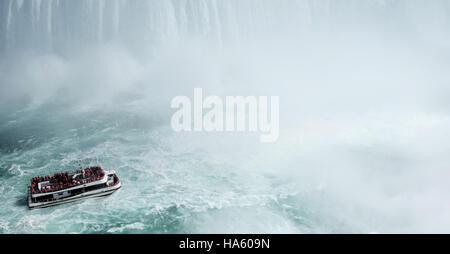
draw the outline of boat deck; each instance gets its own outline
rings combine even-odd
[[[53,177],[48,176],[38,177],[32,178],[30,187],[32,194],[46,193],[65,189],[88,183],[96,181],[103,179],[105,175],[105,171],[100,167],[92,167],[82,170],[78,170],[74,173],[64,172],[66,173],[56,173]]]

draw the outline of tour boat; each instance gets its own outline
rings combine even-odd
[[[79,200],[92,197],[96,197],[108,195],[119,189],[121,184],[114,170],[104,170],[98,166],[86,168],[72,173],[67,172],[63,173],[57,173],[51,177],[49,176],[35,177],[31,179],[31,184],[28,189],[28,209],[43,208]]]

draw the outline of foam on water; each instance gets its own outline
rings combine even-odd
[[[34,148],[23,147],[12,154],[2,154],[3,169],[8,169],[0,180],[2,209],[0,223],[3,232],[54,233],[94,232],[125,233],[148,232],[157,233],[192,232],[278,232],[368,232],[375,231],[393,232],[418,229],[415,219],[404,215],[404,208],[417,206],[408,201],[408,196],[419,197],[408,191],[417,191],[405,178],[417,181],[416,177],[424,174],[412,170],[411,163],[421,163],[417,160],[411,160],[411,154],[402,154],[402,147],[417,143],[426,146],[414,131],[432,131],[438,125],[448,126],[450,122],[444,118],[421,115],[411,119],[412,123],[420,128],[410,129],[410,124],[402,120],[405,126],[385,119],[399,129],[398,135],[388,126],[369,124],[371,130],[352,130],[347,128],[359,128],[351,122],[318,123],[317,126],[342,126],[343,133],[335,132],[332,137],[321,137],[313,132],[325,134],[330,132],[315,128],[303,130],[303,135],[310,137],[299,145],[294,133],[283,137],[278,144],[263,147],[249,145],[253,140],[244,136],[215,137],[215,144],[208,144],[209,137],[174,134],[168,127],[157,127],[152,130],[129,128],[119,125],[107,127],[108,122],[96,121],[86,130],[73,130],[61,137],[53,137]],[[117,169],[124,187],[110,197],[93,199],[40,210],[27,211],[24,199],[26,185],[30,177],[37,175],[52,174],[57,169],[68,170],[77,168],[77,159]],[[390,181],[403,181],[404,187],[398,187]],[[414,151],[419,158],[425,159],[421,150]],[[230,149],[242,146],[248,148],[237,152]],[[399,172],[382,172],[382,168]],[[405,141],[401,141],[401,135],[405,135]],[[397,140],[392,143],[392,136]]]

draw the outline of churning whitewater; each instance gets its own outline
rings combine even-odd
[[[0,233],[373,233],[448,233],[450,226],[449,178],[450,126],[450,76],[446,73],[450,66],[450,2],[445,0],[172,0],[2,0],[0,8]],[[174,111],[170,102],[178,96],[191,95],[195,88],[203,89],[204,96],[279,96],[279,125],[276,142],[261,143],[257,132],[175,132],[170,125]],[[85,167],[99,165],[106,169],[115,169],[120,178],[121,188],[107,198],[96,198],[30,211],[27,206],[27,187],[32,177],[77,170],[80,160]]]

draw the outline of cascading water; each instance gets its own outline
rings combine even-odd
[[[251,0],[247,1],[229,0],[171,0],[167,1],[149,0],[126,1],[120,0],[83,0],[77,1],[51,0],[5,0],[0,3],[2,26],[1,39],[3,52],[20,48],[40,48],[56,50],[70,50],[75,46],[87,43],[99,43],[111,40],[118,40],[126,42],[141,41],[145,43],[162,43],[174,40],[182,40],[189,36],[198,36],[222,42],[237,41],[260,34],[271,36],[279,32],[306,35],[308,28],[321,25],[338,28],[342,26],[356,26],[351,20],[365,21],[368,29],[370,29],[369,23],[375,21],[390,25],[402,23],[404,29],[421,25],[428,29],[432,26],[443,25],[440,29],[446,29],[450,21],[448,16],[450,5],[447,0],[434,0],[429,3],[419,0],[369,0],[365,1],[349,0],[341,1],[319,0],[281,0],[276,3],[270,0]],[[419,21],[417,17],[425,17]]]
[[[0,5],[0,233],[90,233],[94,232],[201,233],[258,233],[325,232],[329,233],[408,232],[448,232],[450,206],[445,201],[450,191],[446,180],[449,176],[450,106],[448,102],[450,78],[446,73],[450,65],[450,2],[445,0],[73,0],[1,0]],[[260,144],[255,133],[174,133],[170,127],[170,100],[179,94],[191,96],[195,86],[212,95],[280,95],[280,136],[277,143]],[[28,211],[23,197],[30,177],[75,169],[80,161],[118,170],[123,188],[109,198],[85,201],[42,210]]]

